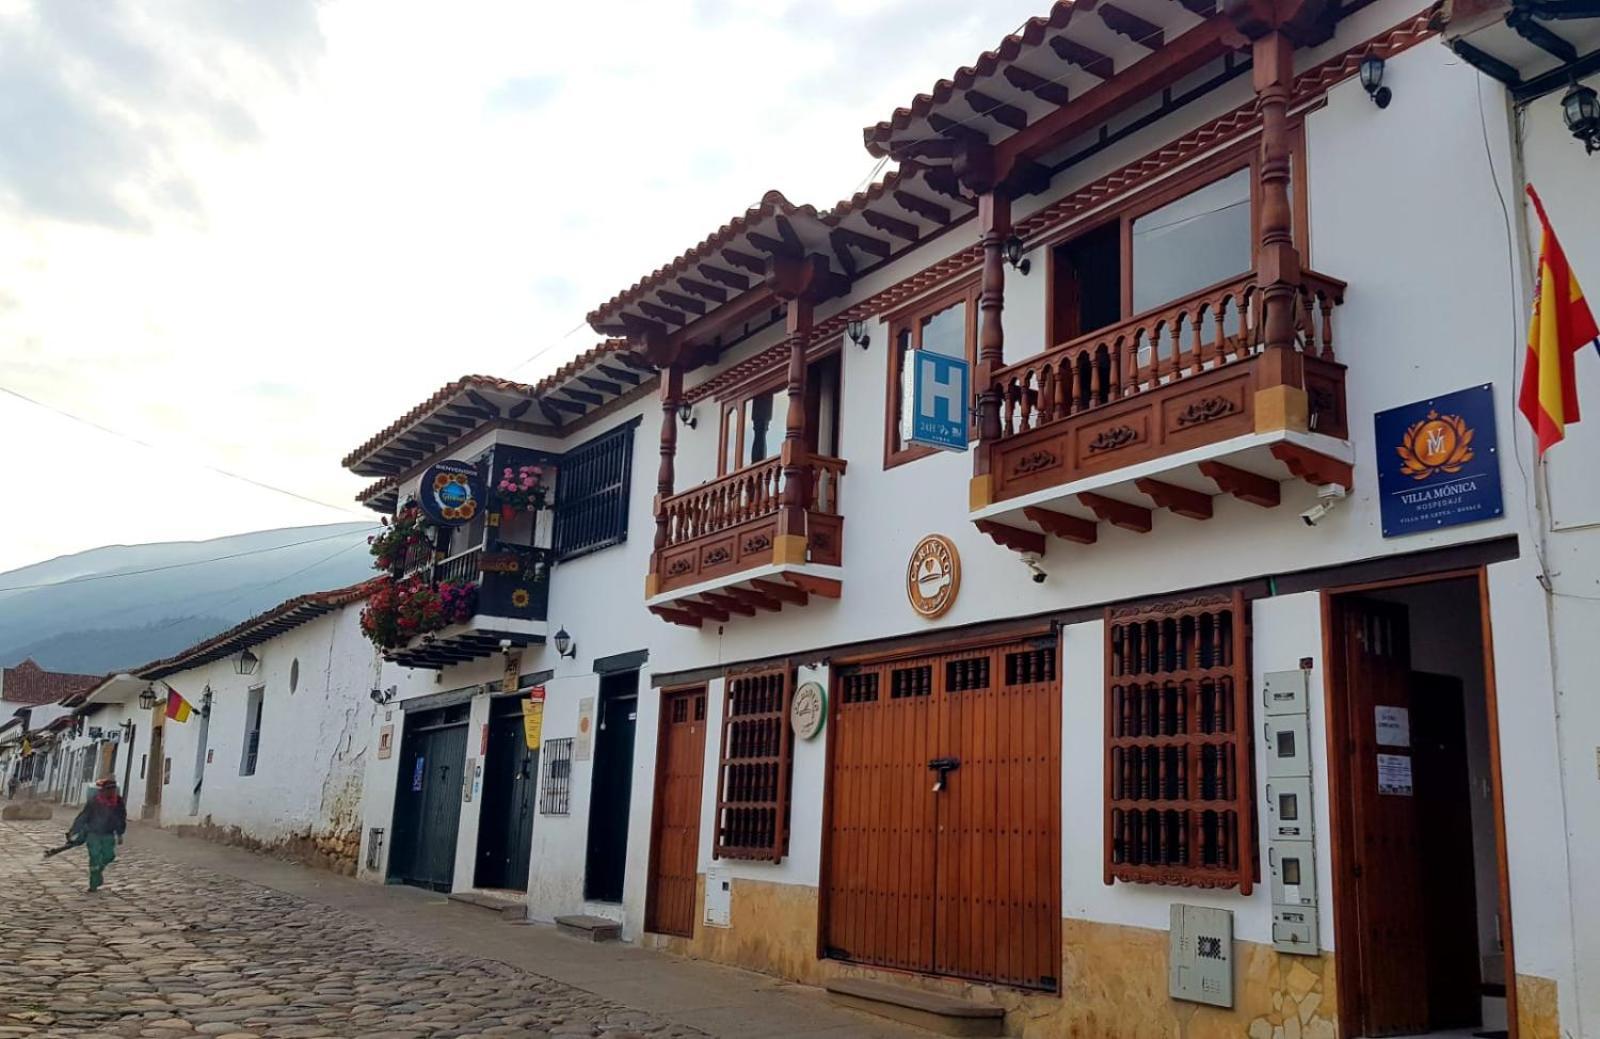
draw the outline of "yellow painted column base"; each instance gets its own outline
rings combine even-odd
[[[775,536],[772,552],[772,563],[777,564],[803,564],[807,562],[807,538],[801,535],[786,534]]]
[[[991,474],[985,474],[971,477],[969,484],[969,511],[975,511],[993,504],[993,478]]]
[[[660,590],[660,579],[658,575],[654,573],[650,573],[646,575],[645,588],[645,596],[647,599],[652,598],[658,594]]]
[[[1253,406],[1256,432],[1272,432],[1286,430],[1305,432],[1309,430],[1309,409],[1307,393],[1303,388],[1285,385],[1268,386],[1255,392]]]

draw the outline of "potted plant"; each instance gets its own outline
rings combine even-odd
[[[436,585],[427,582],[420,575],[402,580],[385,579],[369,596],[360,616],[361,631],[380,649],[393,649],[406,644],[418,636],[470,620],[476,610],[477,586],[471,583],[440,582]]]
[[[380,533],[368,538],[369,549],[374,559],[374,568],[383,571],[394,572],[403,567],[414,548],[425,548],[431,545],[420,508],[414,503],[408,503],[399,510],[392,521],[387,516],[380,519],[385,529]]]
[[[545,507],[548,497],[548,486],[545,479],[546,471],[542,466],[530,464],[503,468],[495,488],[501,506],[503,520],[509,522],[517,511],[533,512]]]

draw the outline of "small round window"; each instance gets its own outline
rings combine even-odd
[[[298,658],[294,658],[291,663],[289,674],[289,691],[292,695],[297,689],[299,674],[299,665]]]

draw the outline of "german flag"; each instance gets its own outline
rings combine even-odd
[[[1565,426],[1580,419],[1574,357],[1583,346],[1600,339],[1597,325],[1534,188],[1530,184],[1526,189],[1541,224],[1542,238],[1519,406],[1535,431],[1539,456],[1565,437]]]
[[[184,699],[178,691],[169,686],[169,690],[166,703],[165,713],[166,717],[180,723],[186,722],[192,713],[192,708],[189,702]]]

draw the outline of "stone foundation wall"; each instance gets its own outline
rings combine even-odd
[[[351,830],[341,833],[314,834],[307,832],[273,840],[262,840],[246,833],[238,827],[217,825],[208,817],[204,822],[174,825],[165,827],[184,836],[192,836],[218,843],[287,859],[347,876],[354,876],[360,849],[359,831]]]
[[[704,876],[697,892],[694,938],[646,935],[641,944],[679,955],[728,964],[814,985],[839,976],[867,978],[954,995],[1006,1008],[1006,1034],[1032,1039],[1329,1039],[1337,1036],[1335,975],[1332,953],[1311,957],[1279,955],[1270,945],[1235,941],[1235,1005],[1231,1010],[1172,1000],[1168,993],[1167,931],[1063,919],[1062,993],[1056,995],[871,968],[818,958],[818,889],[740,879],[732,885],[731,928],[704,926]]]

